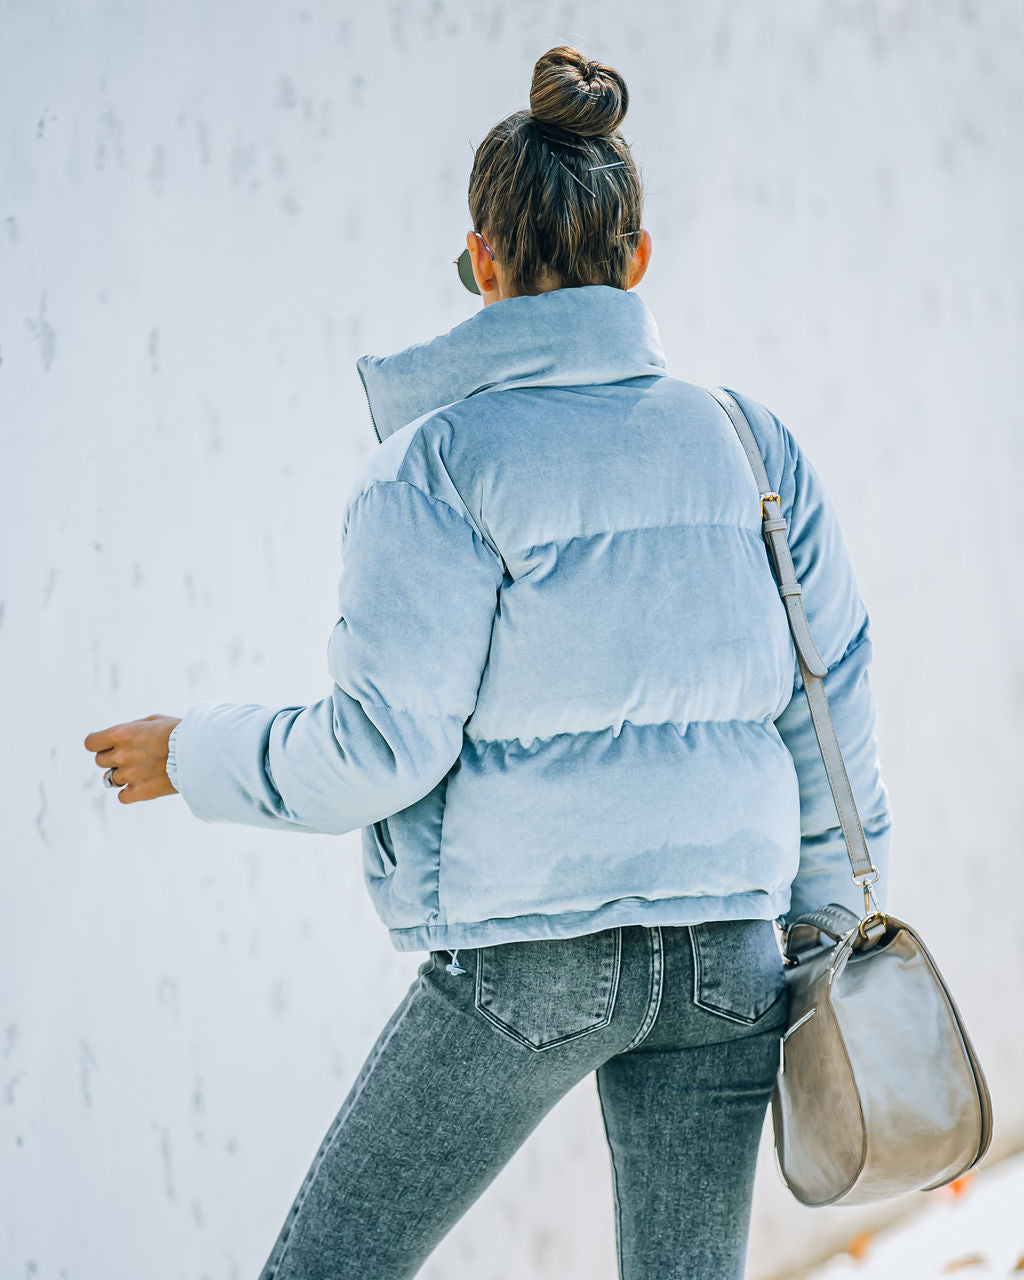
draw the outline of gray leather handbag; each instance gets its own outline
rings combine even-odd
[[[807,1205],[858,1205],[949,1183],[973,1167],[987,1151],[992,1131],[991,1100],[983,1072],[951,994],[924,943],[909,925],[879,910],[871,888],[877,881],[822,683],[827,671],[811,636],[790,551],[779,495],[773,492],[753,430],[731,394],[718,388],[710,391],[728,415],[744,449],[760,493],[764,537],[789,620],[812,719],[847,847],[855,883],[864,891],[864,917],[832,903],[791,921],[784,937],[789,1012],[772,1106],[776,1154],[784,1179],[798,1200]]]

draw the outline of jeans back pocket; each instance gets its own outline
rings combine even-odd
[[[784,968],[772,921],[767,920],[726,920],[701,923],[689,926],[694,965],[694,1001],[699,1007],[739,1023],[752,1024],[760,1020],[784,996],[786,988]]]
[[[621,970],[621,929],[615,928],[588,935],[564,939],[524,941],[486,946],[476,951],[475,1008],[505,1035],[536,1051],[564,1043],[608,1024],[612,1016]]]

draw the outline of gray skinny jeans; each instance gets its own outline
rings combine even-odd
[[[317,1152],[261,1276],[261,1280],[400,1280],[410,1279],[558,1100],[594,1070],[611,1158],[619,1271],[622,1280],[739,1280],[744,1271],[754,1170],[759,1139],[778,1064],[787,1003],[781,958],[770,921],[725,921],[686,926],[625,926],[567,939],[520,942],[457,951],[452,973],[448,951],[432,952],[378,1039]]]

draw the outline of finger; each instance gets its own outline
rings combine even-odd
[[[167,779],[157,779],[151,777],[126,785],[118,793],[118,798],[121,803],[128,804],[154,799],[160,796],[174,793]]]
[[[109,748],[114,745],[113,728],[109,728],[89,733],[84,740],[84,748],[91,752],[98,752]]]
[[[95,757],[97,765],[102,768],[106,768],[115,767],[119,764],[125,762],[125,758],[123,753],[119,747],[113,747],[106,750],[98,752]]]
[[[125,722],[88,734],[84,741],[84,745],[87,750],[97,752],[108,749],[131,740],[136,733],[132,722]]]

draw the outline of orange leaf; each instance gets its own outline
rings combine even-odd
[[[845,1251],[855,1260],[860,1261],[866,1256],[873,1242],[874,1233],[870,1231],[862,1231],[854,1236],[847,1245]]]
[[[971,1254],[965,1256],[946,1265],[942,1270],[942,1274],[951,1274],[958,1271],[980,1266],[987,1266],[988,1259],[983,1255],[979,1254]]]
[[[1024,1271],[1024,1255],[1023,1253],[1012,1269],[1012,1272],[1020,1272]]]

